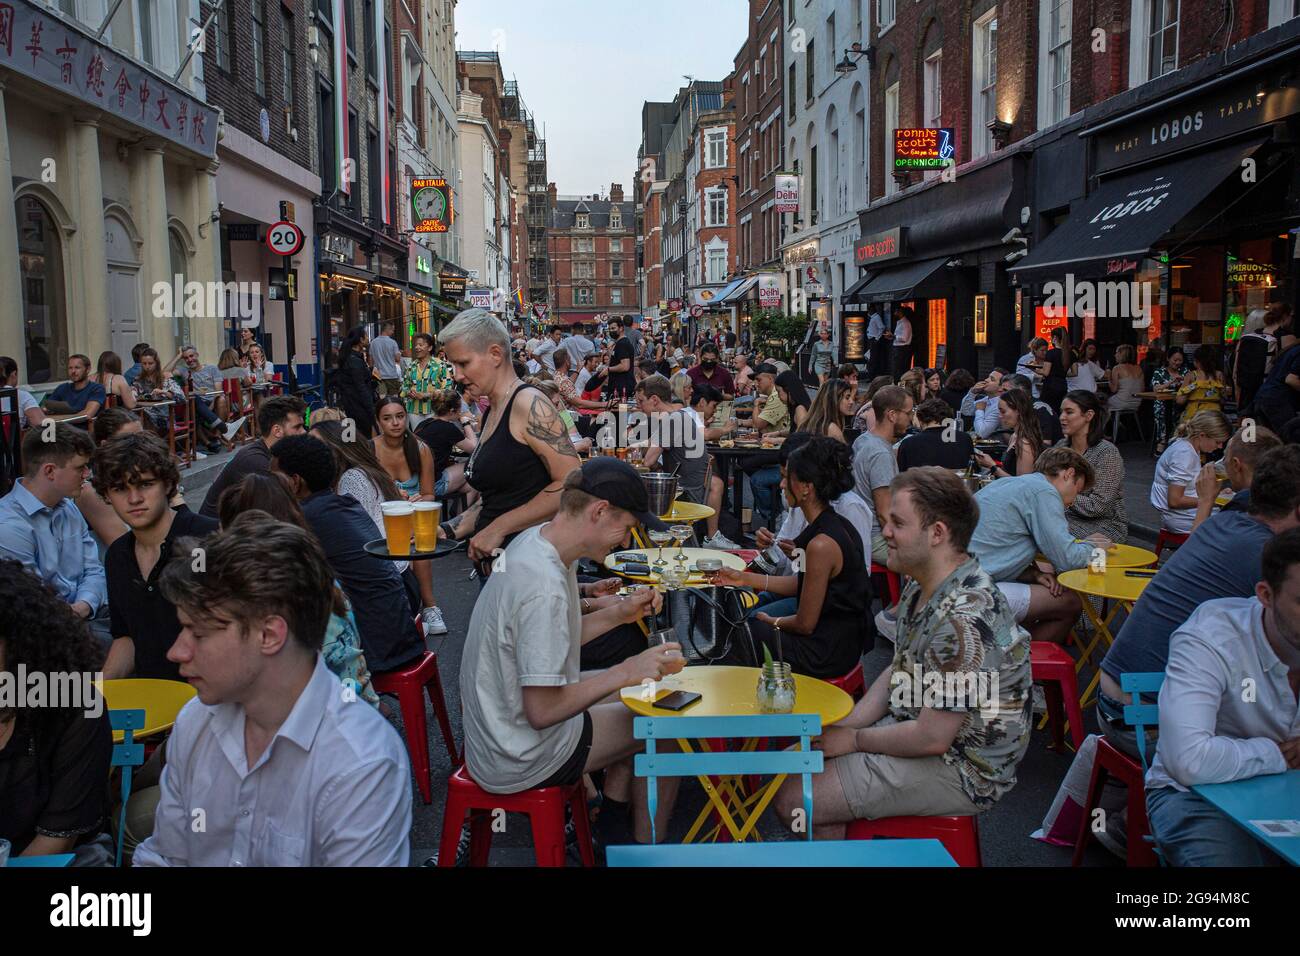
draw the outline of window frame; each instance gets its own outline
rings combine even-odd
[[[251,54],[253,62],[253,93],[263,100],[267,100],[267,73],[265,60],[267,44],[267,7],[266,0],[250,0],[250,32]]]
[[[987,124],[997,117],[997,50],[996,39],[998,20],[998,11],[996,6],[977,19],[972,29],[972,102],[971,106],[972,128],[970,135],[972,159],[983,157],[995,151],[992,135]]]
[[[296,110],[296,37],[293,12],[282,4],[279,9],[281,25],[281,38],[280,42],[282,74],[281,94],[284,106],[291,111]]]

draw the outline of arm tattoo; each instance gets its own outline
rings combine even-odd
[[[550,447],[559,454],[575,458],[579,457],[555,408],[550,401],[541,395],[535,396],[529,409],[526,428],[527,434]]]

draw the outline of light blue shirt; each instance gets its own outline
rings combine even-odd
[[[988,438],[1002,428],[1000,417],[999,396],[991,396],[981,395],[972,399],[973,429],[979,438]],[[979,408],[976,403],[982,400],[986,402],[984,408]]]
[[[1036,472],[1029,475],[997,479],[974,495],[979,508],[979,520],[968,549],[969,553],[977,557],[982,568],[997,582],[1014,582],[1040,551],[1058,572],[1086,567],[1092,555],[1092,544],[1076,541],[1067,524],[1063,499],[1057,490],[1043,474]]]
[[[106,600],[106,581],[96,542],[74,502],[66,498],[50,509],[27,490],[20,479],[8,495],[0,500],[0,556],[17,560],[36,574],[70,605],[83,600],[96,613]]]

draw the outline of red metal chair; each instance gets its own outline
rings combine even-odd
[[[828,680],[827,682],[850,694],[855,701],[860,700],[865,691],[865,685],[863,668],[861,660],[854,669],[842,677]]]
[[[1099,806],[1102,792],[1109,775],[1115,775],[1127,788],[1127,813],[1125,823],[1127,865],[1131,867],[1153,867],[1159,864],[1152,845],[1146,838],[1150,831],[1147,817],[1144,784],[1145,774],[1141,765],[1100,737],[1098,741],[1087,800],[1082,812],[1080,827],[1072,860],[1072,866],[1077,867],[1081,865],[1087,844],[1092,835],[1092,811]]]
[[[1158,562],[1163,549],[1168,545],[1171,549],[1175,549],[1187,541],[1190,535],[1177,533],[1161,529],[1158,534],[1155,546],[1156,557]]]
[[[1048,713],[1054,739],[1054,749],[1064,752],[1063,725],[1067,716],[1073,745],[1076,751],[1081,747],[1085,738],[1074,658],[1060,646],[1047,641],[1032,641],[1031,646],[1031,668],[1033,682],[1044,684],[1048,707]]]
[[[869,573],[873,576],[883,575],[890,595],[890,602],[888,607],[893,607],[898,603],[901,592],[901,576],[882,565],[872,562]]]
[[[372,684],[377,693],[393,694],[398,698],[407,744],[418,785],[425,804],[432,803],[431,776],[427,720],[425,714],[423,697],[426,692],[434,709],[453,767],[461,762],[451,727],[435,654],[426,651],[422,658],[408,669],[372,675]]]
[[[982,867],[976,816],[903,816],[873,820],[856,820],[847,825],[846,839],[857,840],[884,838],[938,839],[960,867]]]
[[[565,808],[567,804],[574,819],[582,862],[586,866],[595,866],[584,784],[581,780],[572,786],[536,789],[513,794],[494,794],[481,789],[472,779],[464,766],[459,766],[450,777],[439,852],[439,867],[455,866],[459,840],[466,813],[470,815],[471,850],[470,859],[471,866],[486,866],[492,838],[492,814],[498,811],[522,813],[528,815],[531,825],[537,866],[562,868],[565,864]]]

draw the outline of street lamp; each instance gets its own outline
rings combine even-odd
[[[867,58],[869,66],[875,68],[875,46],[869,46],[863,50],[860,43],[854,43],[851,48],[846,49],[842,60],[836,65],[835,70],[837,74],[846,75],[856,71],[857,67],[857,60],[864,56]]]

